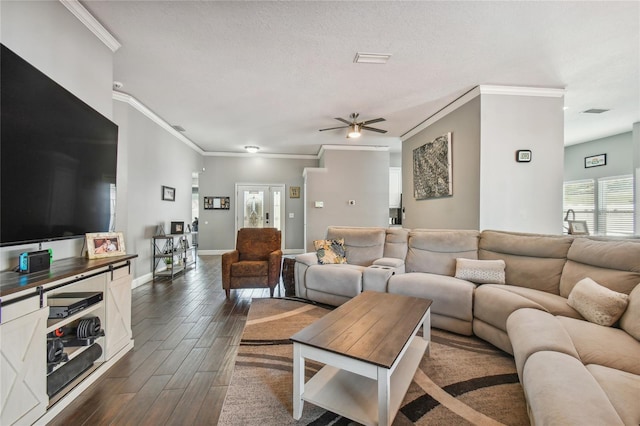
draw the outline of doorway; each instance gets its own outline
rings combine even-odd
[[[236,184],[236,234],[239,228],[255,228],[270,227],[275,228],[281,231],[281,246],[284,251],[285,235],[285,214],[284,197],[285,185],[281,184],[277,185],[254,185]]]

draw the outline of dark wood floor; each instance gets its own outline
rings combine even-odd
[[[135,347],[94,384],[52,421],[51,425],[216,425],[230,380],[239,343],[252,297],[269,297],[269,290],[233,290],[228,301],[221,286],[220,267],[220,256],[201,256],[196,267],[170,281],[163,280],[145,284],[132,291],[132,325]]]

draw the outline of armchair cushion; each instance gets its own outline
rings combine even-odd
[[[231,272],[232,276],[237,277],[252,277],[268,275],[269,265],[267,261],[241,261],[231,265]]]

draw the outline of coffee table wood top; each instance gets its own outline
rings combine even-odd
[[[318,348],[357,359],[382,367],[391,368],[398,356],[431,305],[431,300],[380,292],[366,291],[337,308],[322,318],[291,337],[292,341]]]

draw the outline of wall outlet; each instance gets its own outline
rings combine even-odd
[[[291,219],[295,218],[294,217],[294,214],[295,213],[291,212],[288,217]]]
[[[315,201],[315,208],[323,208],[323,201]]]

